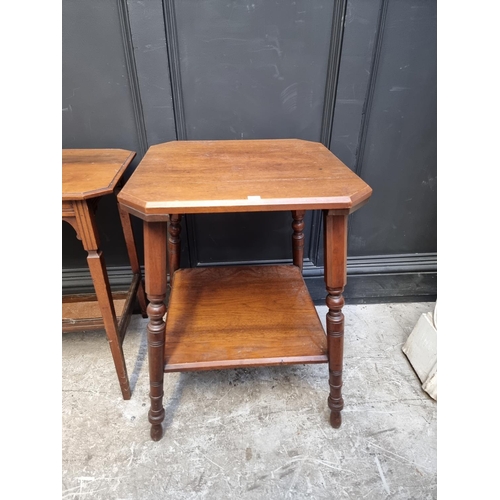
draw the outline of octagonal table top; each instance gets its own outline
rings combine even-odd
[[[135,152],[119,149],[62,149],[62,200],[82,200],[96,197],[112,193],[117,183],[136,154]]]
[[[144,157],[119,194],[117,199],[128,211],[146,220],[165,220],[168,214],[185,213],[199,213],[269,211],[311,209],[337,209],[350,213],[366,202],[373,190],[324,146],[320,143],[296,139],[260,140],[181,141],[175,141],[151,146]]]

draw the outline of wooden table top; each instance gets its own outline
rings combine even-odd
[[[301,209],[343,209],[351,212],[363,204],[371,195],[372,189],[325,147],[319,143],[295,139],[272,140],[182,141],[169,142],[150,147],[148,151],[118,196],[119,202],[132,213],[146,220],[164,220],[165,215],[178,213],[231,212]]]
[[[82,200],[112,193],[125,170],[135,156],[135,152],[119,149],[62,149],[62,200]]]

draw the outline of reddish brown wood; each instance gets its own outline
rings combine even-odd
[[[62,149],[62,156],[63,169],[62,174],[62,200],[72,201],[93,198],[113,193],[124,172],[135,156],[135,152],[118,149]]]
[[[170,222],[168,228],[169,233],[168,242],[168,255],[170,278],[171,287],[173,285],[174,275],[175,271],[179,269],[180,265],[180,254],[181,250],[180,246],[181,218],[181,214],[174,214],[170,216]]]
[[[166,253],[167,224],[162,222],[155,222],[151,223],[145,222],[144,227],[145,271],[146,292],[149,303],[147,310],[149,318],[148,328],[148,350],[151,406],[148,417],[151,424],[151,438],[155,441],[160,440],[163,434],[162,425],[165,413],[163,406],[163,376],[165,332],[165,324],[163,319],[166,309],[164,302],[166,297],[167,285],[167,257]]]
[[[126,333],[133,311],[135,299],[138,295],[139,288],[142,284],[142,274],[134,274],[131,284],[128,291],[127,290],[126,298],[122,313],[118,321],[119,329],[120,341],[122,345],[126,334]],[[147,311],[144,312],[147,318]],[[144,301],[145,299],[145,292],[144,294]]]
[[[94,211],[85,200],[74,200],[73,205],[78,232],[84,248],[88,253],[87,261],[92,279],[104,326],[119,382],[123,398],[127,401],[131,396],[131,392],[123,353],[120,340],[119,330],[103,254],[99,248],[99,238],[97,230]]]
[[[79,329],[96,327],[100,325],[104,326],[114,362],[122,393],[124,399],[130,399],[131,393],[122,347],[123,339],[132,310],[132,304],[136,294],[145,313],[145,297],[141,281],[142,279],[130,223],[130,215],[125,211],[120,211],[127,248],[131,262],[134,277],[126,297],[119,323],[114,305],[103,255],[99,247],[99,237],[95,217],[95,213],[100,196],[111,194],[117,189],[121,178],[127,167],[135,156],[134,152],[115,149],[96,149],[92,150],[62,150],[62,219],[72,225],[88,254],[87,259],[99,306],[100,318],[88,318],[87,323],[80,317],[77,321]],[[71,328],[71,318],[66,318],[64,323]]]
[[[303,231],[304,227],[304,220],[305,210],[299,210],[297,211],[292,211],[293,222],[292,223],[293,233],[292,238],[293,260],[293,264],[298,267],[302,272],[303,266],[304,240],[304,235]]]
[[[329,379],[330,393],[328,399],[328,405],[331,411],[330,420],[332,427],[339,428],[341,424],[341,412],[344,403],[341,392],[342,384],[343,351],[344,335],[344,317],[342,310],[344,299],[342,295],[346,280],[347,248],[347,215],[330,215],[325,210],[324,215],[324,245],[325,267],[325,281],[328,294],[326,298],[326,304],[329,310],[326,317],[329,366]]]
[[[215,369],[245,366],[262,366],[299,363],[326,363],[328,359],[325,333],[299,269],[294,266],[242,266],[230,267],[181,269],[176,272],[175,284],[170,297],[166,326],[165,355],[165,372]]]
[[[105,329],[96,295],[94,294],[86,294],[66,295],[62,297],[62,330],[64,333],[69,332]],[[116,292],[111,294],[120,329],[121,331],[121,318],[126,305],[128,292]]]
[[[168,220],[168,214],[263,211],[270,210],[344,209],[353,212],[373,192],[369,186],[320,143],[294,139],[274,140],[176,141],[151,146],[119,195],[119,199],[128,211],[146,220]]]
[[[73,207],[73,202],[71,201],[64,201],[63,199],[62,204],[62,219],[65,220],[71,224],[75,229],[76,231],[76,226],[75,213]]]
[[[139,279],[136,295],[138,300],[140,309],[143,317],[147,317],[147,306],[145,293],[142,279],[142,275],[136,249],[135,240],[129,213],[127,212],[118,203],[118,208],[128,254],[131,267],[134,277]]]
[[[366,202],[372,191],[369,186],[321,144],[293,139],[277,140],[203,141],[178,141],[152,146],[118,196],[125,210],[143,219],[150,234],[145,238],[146,258],[146,285],[152,287],[147,293],[150,300],[150,368],[152,403],[150,414],[153,440],[160,439],[164,411],[162,405],[163,371],[196,370],[281,363],[329,362],[329,371],[331,423],[335,428],[341,424],[342,396],[343,318],[342,311],[346,269],[347,216]],[[328,294],[326,353],[324,332],[320,337],[317,330],[318,319],[313,320],[315,333],[304,335],[305,325],[313,316],[305,298],[296,300],[298,279],[288,280],[285,273],[275,280],[268,279],[276,265],[265,271],[219,268],[179,270],[180,244],[180,214],[293,210],[293,266],[286,266],[299,276],[303,258],[303,217],[306,209],[323,209],[325,238],[325,282]],[[168,249],[170,273],[176,276],[169,303],[166,344],[163,319],[166,278],[165,268],[166,228],[160,224],[170,221]],[[165,345],[161,373],[159,347]],[[252,282],[251,273],[262,274]]]
[[[99,240],[99,236],[96,223],[94,211],[85,200],[82,201],[78,200],[73,202],[77,227],[78,228],[77,232],[84,248],[87,251],[97,251],[100,243]]]
[[[87,260],[92,278],[107,335],[109,345],[112,355],[121,388],[123,399],[128,400],[131,396],[131,391],[125,361],[123,352],[121,345],[120,335],[107,274],[103,256],[101,250],[89,250]]]

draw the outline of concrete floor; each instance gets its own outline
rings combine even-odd
[[[433,310],[432,303],[345,306],[344,408],[342,429],[334,430],[329,425],[326,399],[328,395],[327,365],[300,365],[285,367],[228,370],[165,375],[165,435],[159,443],[149,439],[148,361],[145,328],[147,321],[138,316],[132,318],[123,346],[134,394],[129,402],[122,400],[104,331],[63,335],[62,499],[276,499],[286,498],[343,499],[436,499],[436,426],[437,403],[427,396],[401,348],[422,313]],[[321,318],[326,314],[326,307],[317,307]]]

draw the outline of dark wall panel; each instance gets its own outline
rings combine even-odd
[[[153,145],[177,139],[171,89],[162,0],[150,0],[146,2],[138,0],[127,0],[135,63],[136,68],[148,145]]]
[[[63,23],[62,28],[62,112],[62,148],[129,148],[137,152],[139,147],[134,112],[123,44],[118,3],[113,1],[87,0],[83,2],[75,0],[64,0],[62,4]]]
[[[388,2],[379,45],[379,57],[371,102],[368,102],[368,111],[362,155],[358,160],[358,172],[372,187],[374,193],[370,201],[370,210],[361,210],[352,216],[349,246],[351,255],[436,252],[436,150],[436,2],[431,0],[393,0]]]
[[[112,1],[90,0],[83,2],[75,0],[64,0],[62,4],[63,27],[62,32],[62,131],[62,148],[121,148],[140,152],[141,148],[137,126],[137,112],[134,106],[123,37],[127,12],[120,9],[121,3]],[[101,238],[101,247],[108,263],[127,266],[128,262],[115,199],[110,196],[106,196],[100,202],[97,214],[97,220]],[[86,255],[69,224],[63,223],[62,233],[63,253],[63,268],[86,267]]]
[[[217,262],[230,262],[266,260],[276,261],[285,259],[292,260],[291,236],[293,232],[291,226],[292,218],[290,213],[270,212],[268,213],[250,213],[243,217],[241,213],[209,215],[199,215],[194,220],[194,232],[206,244],[200,245],[195,241],[197,251],[195,260],[197,264],[205,265]],[[307,213],[305,220],[310,234],[311,228],[311,213]],[[308,244],[304,252],[308,255]],[[234,252],[237,247],[239,252]]]
[[[330,147],[331,151],[343,161],[350,168],[355,169],[359,147],[361,125],[365,107],[368,87],[370,80],[374,43],[378,25],[379,10],[381,5],[381,0],[351,0],[347,4],[341,59]]]
[[[333,7],[333,2],[326,0],[279,0],[275,1],[257,0],[250,2],[209,0],[202,2],[195,0],[175,1],[184,106],[188,139],[225,139],[278,138],[295,137],[319,141]]]

